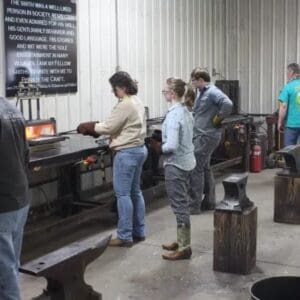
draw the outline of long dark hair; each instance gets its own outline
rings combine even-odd
[[[137,82],[131,78],[131,77],[127,72],[121,71],[119,71],[110,77],[109,81],[114,91],[116,87],[122,88],[126,88],[125,89],[126,94],[131,95],[136,95],[138,91],[138,89]]]

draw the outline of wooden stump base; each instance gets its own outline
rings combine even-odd
[[[274,222],[296,224],[300,224],[300,178],[278,175],[275,178],[274,203]]]
[[[214,214],[214,242],[213,265],[213,269],[216,271],[241,274],[249,274],[255,265],[256,263],[256,251],[257,229],[257,207],[252,207],[241,213],[233,211],[220,211],[216,210]]]

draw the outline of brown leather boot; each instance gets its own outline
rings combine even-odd
[[[169,251],[173,251],[177,250],[179,246],[177,242],[172,242],[174,243],[167,244],[163,244],[162,247],[163,249]]]
[[[191,247],[187,247],[182,250],[177,250],[173,252],[164,254],[162,256],[163,259],[175,261],[175,260],[179,260],[190,259],[192,254],[192,252]]]

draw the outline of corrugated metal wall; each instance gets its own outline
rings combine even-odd
[[[226,0],[226,7],[226,77],[229,79],[239,79],[241,87],[241,96],[242,110],[257,113],[261,112],[266,113],[272,112],[277,106],[277,100],[279,92],[285,81],[286,66],[292,62],[300,62],[300,0]]]
[[[224,7],[220,1],[176,0],[120,0],[118,9],[119,15],[120,67],[127,70],[139,81],[140,93],[141,97],[149,107],[151,116],[161,116],[166,111],[166,104],[161,94],[165,79],[171,76],[180,77],[188,81],[191,70],[196,66],[202,66],[210,69],[214,66],[219,69],[224,68],[222,56],[225,28],[220,25],[218,18],[222,13]],[[220,43],[220,47],[214,48],[215,42]]]
[[[57,118],[59,131],[73,129],[80,121],[91,120],[102,120],[107,117],[116,101],[111,93],[111,89],[108,83],[108,78],[115,72],[117,65],[130,73],[138,80],[140,90],[139,95],[150,110],[150,117],[162,116],[166,109],[166,105],[161,95],[161,91],[166,78],[170,76],[178,76],[188,80],[191,69],[196,66],[201,66],[210,69],[214,67],[221,72],[225,72],[224,56],[225,28],[222,24],[225,1],[214,0],[118,0],[118,26],[116,26],[116,2],[112,0],[78,0],[78,80],[79,88],[77,94],[49,96],[44,98],[42,106],[42,115],[46,118],[53,116]],[[1,73],[0,94],[4,96],[4,84],[3,45],[0,49],[1,59]],[[119,58],[116,53],[116,32],[118,32]],[[3,13],[1,8],[1,37],[3,41]]]
[[[161,95],[164,79],[170,76],[177,76],[188,80],[191,69],[198,66],[213,70],[229,79],[239,79],[241,83],[241,94],[242,110],[253,112],[271,112],[276,106],[277,95],[284,82],[285,68],[288,63],[299,60],[300,42],[300,0],[142,0],[118,0],[117,11],[115,0],[78,0],[78,93],[45,97],[42,104],[42,115],[46,118],[53,116],[57,119],[59,131],[74,129],[79,122],[89,120],[102,120],[107,117],[116,101],[113,97],[107,79],[115,72],[117,65],[130,73],[138,80],[140,90],[139,94],[146,106],[149,106],[151,117],[164,115],[166,105]],[[4,84],[3,13],[1,0],[0,28],[0,95],[4,95]],[[220,79],[222,76],[217,75],[212,79]]]

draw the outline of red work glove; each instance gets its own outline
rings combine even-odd
[[[157,153],[161,153],[162,151],[162,143],[152,138],[150,138],[149,141],[149,146],[153,151]]]
[[[85,135],[89,135],[94,137],[95,138],[99,137],[100,136],[99,134],[95,132],[95,124],[99,122],[95,121],[91,121],[93,122],[85,122],[80,124],[77,128],[77,132],[82,134]]]

